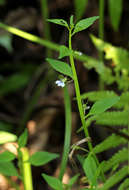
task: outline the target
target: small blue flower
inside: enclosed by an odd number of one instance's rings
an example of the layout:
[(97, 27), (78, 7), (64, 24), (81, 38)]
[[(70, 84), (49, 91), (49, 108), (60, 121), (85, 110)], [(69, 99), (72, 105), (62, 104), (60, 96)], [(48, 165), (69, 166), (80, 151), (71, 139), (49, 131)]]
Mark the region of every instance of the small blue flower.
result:
[(59, 80), (58, 80), (54, 82), (58, 85), (57, 86), (63, 87), (62, 88), (66, 85), (65, 84), (63, 81)]

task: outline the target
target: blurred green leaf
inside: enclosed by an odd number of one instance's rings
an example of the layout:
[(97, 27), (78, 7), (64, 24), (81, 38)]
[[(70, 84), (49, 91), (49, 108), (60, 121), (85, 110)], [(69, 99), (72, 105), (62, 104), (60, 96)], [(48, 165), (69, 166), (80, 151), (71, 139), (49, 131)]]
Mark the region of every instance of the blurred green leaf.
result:
[(49, 186), (55, 190), (63, 190), (63, 186), (60, 180), (54, 177), (46, 175), (47, 174), (42, 174), (42, 176), (48, 184)]
[(12, 132), (14, 127), (12, 124), (1, 121), (0, 122), (0, 131), (3, 131)]
[(0, 153), (0, 163), (7, 162), (14, 160), (16, 157), (14, 154), (8, 151), (3, 151), (5, 152)]
[(7, 162), (5, 163), (0, 163), (0, 173), (6, 176), (18, 176), (19, 178), (19, 175), (13, 163), (11, 162)]
[(70, 55), (72, 52), (68, 49), (70, 48), (65, 47), (67, 46), (61, 45), (60, 48), (59, 53), (59, 57), (57, 58), (61, 59), (65, 57)]
[(18, 73), (20, 74), (14, 74), (6, 79), (3, 80), (0, 84), (0, 96), (3, 96), (9, 93), (15, 92), (17, 90), (25, 86), (28, 82), (30, 78), (30, 76), (26, 74), (22, 73)]
[(75, 16), (77, 21), (80, 20), (86, 10), (86, 8), (88, 4), (88, 0), (74, 0), (75, 12)]
[(108, 4), (110, 17), (111, 22), (113, 27), (115, 31), (118, 31), (119, 26), (122, 13), (123, 7), (122, 3), (123, 5), (123, 0), (117, 0), (117, 4), (116, 5), (116, 0), (108, 0)]
[(59, 61), (55, 59), (46, 58), (48, 59), (46, 59), (48, 62), (53, 68), (54, 69), (59, 72), (63, 74), (71, 77), (72, 79), (73, 76), (71, 68), (67, 63), (60, 61)]
[(12, 42), (12, 35), (10, 34), (6, 34), (4, 35), (0, 35), (0, 45), (1, 45), (5, 48), (6, 48), (9, 53), (11, 53), (13, 51)]
[(68, 186), (70, 186), (71, 187), (77, 180), (79, 176), (79, 174), (78, 174), (74, 176), (69, 180)]
[(3, 144), (9, 142), (15, 142), (17, 140), (17, 136), (11, 133), (3, 131), (0, 131), (0, 144)]
[(0, 5), (5, 5), (6, 1), (7, 0), (0, 0)]
[(18, 144), (20, 149), (21, 148), (25, 146), (26, 146), (26, 145), (28, 138), (28, 132), (26, 128), (23, 133), (22, 133), (18, 139)]
[(46, 164), (54, 159), (55, 159), (60, 156), (57, 154), (47, 152), (39, 151), (41, 152), (37, 152), (32, 155), (29, 160), (30, 163), (35, 166), (45, 165)]
[(74, 35), (74, 34), (86, 29), (92, 25), (99, 17), (100, 16), (95, 16), (93, 17), (88, 18), (84, 19), (83, 19), (78, 22), (77, 23), (74, 28), (72, 35)]

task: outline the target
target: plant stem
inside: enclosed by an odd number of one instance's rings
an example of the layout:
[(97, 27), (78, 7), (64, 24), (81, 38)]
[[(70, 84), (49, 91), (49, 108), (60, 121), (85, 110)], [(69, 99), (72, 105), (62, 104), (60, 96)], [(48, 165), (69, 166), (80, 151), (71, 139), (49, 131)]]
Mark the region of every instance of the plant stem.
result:
[[(49, 13), (47, 0), (40, 0), (41, 2), (41, 6), (42, 18), (44, 25), (44, 30), (43, 28), (44, 34), (44, 38), (51, 41), (50, 27), (49, 22), (46, 22), (46, 21), (49, 17)], [(51, 57), (52, 53), (50, 49), (47, 49), (46, 51), (46, 55), (47, 57)]]
[[(104, 0), (99, 0), (99, 17), (100, 15), (99, 22), (99, 38), (102, 40), (104, 40)], [(104, 89), (104, 85), (103, 81), (99, 78), (99, 84), (100, 90), (103, 90)], [(100, 61), (104, 62), (103, 61), (103, 52), (101, 51), (100, 50), (99, 55)]]
[(29, 154), (28, 149), (24, 147), (24, 148), (21, 149), (22, 157), (22, 168), (23, 176), (24, 190), (33, 190), (32, 179), (31, 164), (28, 162), (27, 162), (29, 158)]
[[(77, 102), (80, 115), (81, 122), (83, 127), (86, 138), (89, 137), (90, 137), (89, 134), (87, 127), (86, 129), (85, 119), (83, 107), (81, 97), (79, 84), (78, 80), (75, 66), (73, 56), (74, 55), (70, 54), (70, 62), (73, 74), (73, 78), (75, 87)], [(72, 38), (71, 29), (69, 31), (69, 50), (72, 51), (72, 47), (71, 38)], [(91, 142), (88, 142), (88, 146), (90, 151), (94, 150), (93, 149)]]
[[(80, 115), (80, 117), (82, 125), (86, 138), (89, 138), (90, 137), (88, 129), (86, 126), (86, 124), (84, 112), (82, 103), (80, 91), (79, 84), (78, 80), (75, 66), (74, 61), (73, 55), (71, 53), (70, 56), (70, 62), (73, 74), (73, 77), (75, 89), (77, 101), (79, 111)], [(99, 167), (99, 162), (93, 150), (93, 147), (91, 142), (89, 140), (88, 142), (88, 146), (90, 153), (91, 151), (97, 164)], [(69, 50), (72, 51), (72, 41), (71, 38), (72, 40), (71, 28), (69, 31)], [(101, 171), (103, 181), (105, 181), (105, 179), (103, 171)]]
[[(60, 45), (59, 45), (48, 40), (45, 40), (39, 37), (23, 31), (13, 27), (7, 25), (0, 22), (0, 28), (1, 28), (13, 34), (25, 39), (30, 41), (41, 45), (56, 51), (59, 51), (60, 49)], [(89, 56), (82, 54), (81, 56), (77, 54), (74, 52), (73, 51), (73, 56), (78, 60), (83, 61), (81, 62), (85, 62), (89, 61), (94, 63), (94, 65), (97, 61), (97, 60)]]
[(70, 147), (71, 135), (71, 105), (69, 93), (66, 85), (64, 88), (64, 97), (65, 113), (65, 132), (64, 149), (62, 159), (60, 172), (59, 177), (59, 178), (62, 182), (63, 177), (66, 167), (68, 159)]

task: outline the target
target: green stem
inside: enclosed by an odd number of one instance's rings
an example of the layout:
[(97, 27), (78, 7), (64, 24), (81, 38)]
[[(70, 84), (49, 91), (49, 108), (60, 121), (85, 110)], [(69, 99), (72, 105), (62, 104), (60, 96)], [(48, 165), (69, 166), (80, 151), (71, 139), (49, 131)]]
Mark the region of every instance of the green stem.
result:
[[(45, 48), (50, 48), (51, 50), (58, 51), (60, 50), (60, 45), (57, 44), (47, 40), (45, 40), (39, 37), (23, 31), (13, 27), (7, 25), (0, 22), (0, 28), (1, 28), (13, 34), (25, 39), (30, 41), (41, 45), (47, 47)], [(89, 61), (94, 63), (98, 61), (97, 60), (89, 56), (83, 54), (82, 56), (81, 54), (81, 56), (74, 52), (73, 54), (74, 58), (83, 62), (85, 62)]]
[(29, 162), (27, 162), (29, 158), (29, 154), (28, 149), (24, 147), (24, 148), (21, 149), (22, 157), (22, 168), (23, 176), (24, 190), (33, 190), (32, 178), (31, 165)]
[(64, 145), (64, 149), (62, 159), (60, 172), (59, 177), (59, 178), (62, 182), (63, 177), (66, 167), (68, 159), (70, 149), (71, 133), (71, 105), (69, 93), (67, 87), (68, 86), (64, 87), (64, 97), (65, 113), (65, 132)]
[[(73, 74), (73, 78), (74, 82), (76, 95), (78, 107), (80, 115), (80, 117), (82, 125), (86, 138), (89, 138), (90, 137), (88, 129), (86, 126), (86, 124), (84, 112), (82, 103), (80, 91), (79, 84), (78, 80), (75, 66), (74, 61), (73, 55), (71, 53), (70, 56), (70, 62)], [(93, 150), (93, 147), (91, 142), (89, 140), (88, 143), (89, 151), (92, 152), (93, 155), (95, 160), (96, 160), (97, 165), (99, 166), (99, 162)], [(72, 39), (71, 29), (69, 31), (69, 48), (72, 52), (72, 46), (71, 37)], [(101, 172), (103, 181), (105, 181), (105, 179), (103, 171)]]
[[(49, 13), (47, 0), (40, 0), (41, 2), (41, 6), (42, 18), (44, 25), (44, 30), (43, 28), (44, 34), (44, 38), (48, 40), (51, 40), (50, 26), (48, 21), (47, 23), (46, 21), (49, 17)], [(52, 53), (50, 49), (47, 49), (46, 55), (48, 56), (46, 57), (51, 57)]]
[[(104, 0), (99, 0), (99, 38), (102, 40), (104, 40)], [(100, 78), (99, 80), (99, 86), (100, 90), (103, 90), (104, 88), (104, 84), (102, 80)], [(103, 61), (103, 52), (101, 51), (100, 50), (99, 55), (100, 61), (104, 62)]]
[[(81, 121), (84, 131), (86, 138), (89, 137), (90, 137), (89, 134), (87, 127), (86, 129), (85, 118), (84, 111), (81, 98), (80, 90), (78, 80), (75, 66), (73, 56), (74, 55), (70, 54), (70, 62), (73, 74), (73, 78), (75, 87), (77, 102), (80, 115)], [(71, 29), (69, 31), (69, 50), (72, 51), (72, 47), (71, 38), (72, 38)], [(90, 151), (94, 150), (93, 149), (91, 142), (88, 142), (88, 146)]]

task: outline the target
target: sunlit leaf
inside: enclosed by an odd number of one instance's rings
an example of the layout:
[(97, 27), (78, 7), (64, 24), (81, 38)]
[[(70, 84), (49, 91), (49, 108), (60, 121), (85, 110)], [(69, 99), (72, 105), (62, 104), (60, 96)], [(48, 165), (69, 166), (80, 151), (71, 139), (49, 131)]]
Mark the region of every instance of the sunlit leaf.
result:
[(100, 16), (96, 16), (92, 17), (80, 20), (75, 26), (75, 27), (72, 34), (73, 35), (76, 33), (86, 29), (92, 25), (99, 17)]
[(53, 68), (54, 69), (59, 72), (63, 74), (71, 77), (72, 78), (73, 77), (71, 68), (67, 63), (60, 61), (59, 61), (55, 59), (46, 58), (48, 59), (46, 59), (48, 62)]
[(3, 131), (0, 131), (0, 144), (3, 144), (9, 142), (15, 142), (17, 140), (17, 136), (11, 133)]

